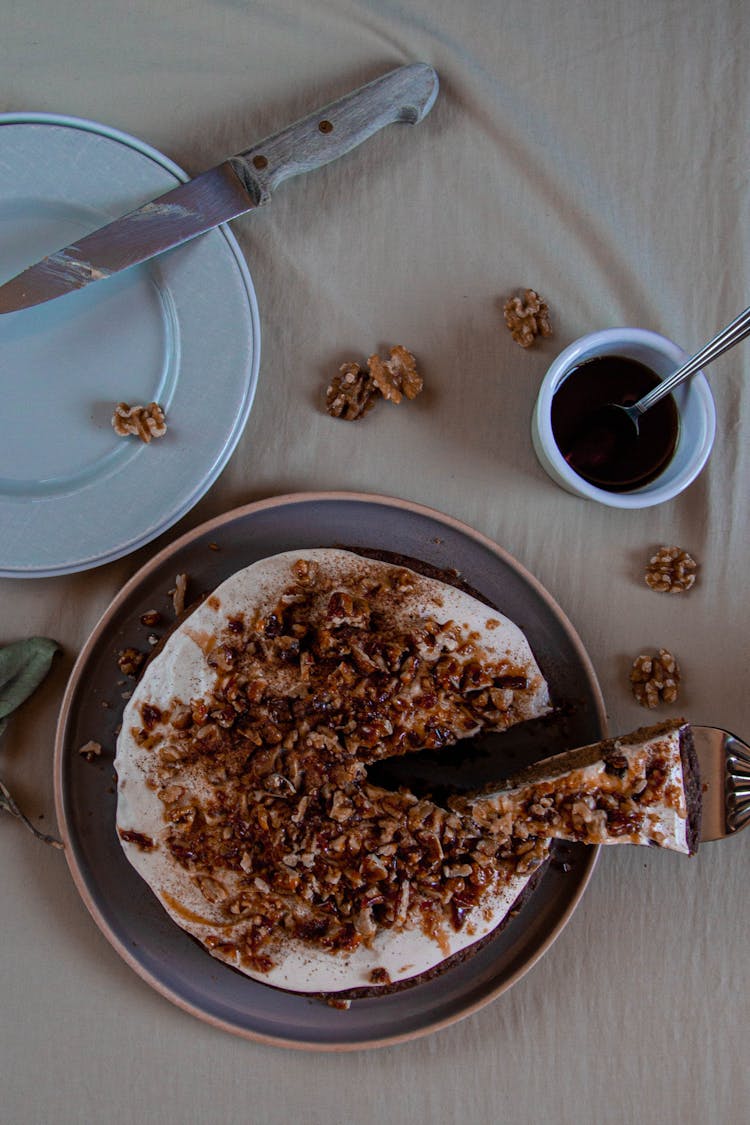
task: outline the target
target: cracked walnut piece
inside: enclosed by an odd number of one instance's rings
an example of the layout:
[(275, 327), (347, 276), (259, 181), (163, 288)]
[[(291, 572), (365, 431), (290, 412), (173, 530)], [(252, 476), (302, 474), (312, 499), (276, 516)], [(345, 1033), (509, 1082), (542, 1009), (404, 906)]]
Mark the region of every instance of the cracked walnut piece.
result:
[(139, 437), (142, 442), (149, 444), (154, 437), (162, 437), (166, 432), (165, 416), (161, 407), (155, 402), (151, 402), (147, 406), (137, 405), (131, 407), (128, 403), (119, 402), (111, 419), (114, 430), (118, 436), (126, 436), (133, 435)]
[(663, 648), (654, 656), (640, 654), (633, 663), (630, 677), (633, 694), (637, 702), (643, 706), (653, 709), (661, 703), (670, 704), (676, 701), (679, 693), (680, 675), (679, 667), (673, 655)]
[(650, 559), (645, 571), (645, 582), (652, 589), (658, 592), (667, 592), (673, 594), (689, 591), (695, 583), (697, 564), (687, 551), (675, 546), (662, 546)]
[(377, 355), (372, 355), (368, 361), (370, 374), (384, 398), (397, 404), (401, 402), (403, 396), (412, 401), (423, 389), (423, 379), (417, 370), (414, 356), (404, 346), (398, 345), (391, 349), (389, 361), (384, 361)]
[(376, 354), (369, 357), (366, 371), (356, 361), (343, 364), (327, 389), (326, 400), (326, 409), (331, 416), (348, 420), (358, 420), (374, 406), (376, 400), (381, 397), (398, 405), (404, 397), (412, 401), (423, 389), (423, 378), (417, 370), (415, 356), (403, 346), (397, 345), (390, 350), (390, 358), (386, 361)]
[(548, 306), (534, 289), (525, 289), (522, 294), (511, 297), (506, 302), (503, 309), (506, 324), (514, 341), (524, 348), (530, 347), (538, 335), (548, 337), (552, 335), (552, 326)]
[(378, 390), (368, 371), (363, 370), (357, 362), (350, 362), (342, 365), (328, 388), (326, 396), (326, 409), (331, 416), (350, 420), (358, 420), (373, 407)]

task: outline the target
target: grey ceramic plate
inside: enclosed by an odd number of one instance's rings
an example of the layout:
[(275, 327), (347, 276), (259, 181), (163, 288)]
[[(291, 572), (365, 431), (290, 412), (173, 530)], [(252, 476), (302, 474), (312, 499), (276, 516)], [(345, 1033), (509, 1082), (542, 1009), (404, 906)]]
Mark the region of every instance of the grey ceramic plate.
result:
[[(152, 540), (184, 515), (216, 480), (243, 432), (257, 384), (260, 338), (257, 303), (249, 272), (234, 235), (224, 226), (154, 260), (49, 303), (0, 316), (0, 576), (39, 577), (78, 571), (116, 559)], [(10, 278), (33, 261), (189, 178), (176, 165), (141, 141), (92, 122), (42, 114), (0, 114), (0, 282)], [(158, 401), (167, 413), (168, 434), (147, 446), (134, 438), (117, 438), (110, 423), (114, 405), (123, 400), (132, 404)]]
[[(576, 906), (592, 871), (597, 851), (577, 846), (568, 850), (565, 864), (550, 864), (525, 909), (472, 957), (427, 983), (377, 998), (355, 1001), (347, 1012), (265, 986), (214, 960), (172, 922), (124, 857), (115, 834), (114, 745), (126, 688), (116, 666), (116, 653), (125, 646), (146, 649), (149, 630), (140, 623), (142, 613), (155, 608), (171, 618), (169, 593), (178, 572), (189, 575), (189, 599), (209, 590), (242, 566), (282, 550), (318, 546), (371, 547), (405, 554), (442, 568), (456, 568), (466, 580), (525, 630), (565, 718), (545, 731), (544, 743), (500, 742), (491, 749), (456, 765), (469, 783), (473, 772), (500, 775), (517, 766), (521, 756), (541, 757), (564, 747), (598, 739), (604, 735), (604, 706), (591, 664), (572, 626), (538, 582), (498, 546), (462, 524), (433, 510), (385, 497), (343, 493), (283, 496), (235, 510), (188, 533), (155, 557), (122, 590), (96, 626), (72, 672), (60, 715), (55, 755), (57, 813), (71, 872), (89, 911), (109, 941), (131, 967), (163, 995), (200, 1018), (241, 1036), (283, 1046), (323, 1050), (355, 1049), (390, 1044), (434, 1031), (474, 1012), (511, 986), (548, 949)], [(95, 764), (83, 760), (77, 749), (92, 738), (105, 749)]]

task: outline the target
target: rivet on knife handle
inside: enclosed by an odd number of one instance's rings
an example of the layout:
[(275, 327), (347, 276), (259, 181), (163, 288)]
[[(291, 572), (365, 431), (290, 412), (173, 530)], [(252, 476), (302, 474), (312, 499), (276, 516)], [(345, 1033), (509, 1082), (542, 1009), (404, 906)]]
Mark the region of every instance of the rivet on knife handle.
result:
[(414, 63), (393, 70), (230, 159), (230, 163), (258, 204), (265, 202), (277, 186), (287, 178), (316, 169), (346, 154), (389, 124), (400, 123), (416, 124), (424, 118), (433, 105), (438, 92), (438, 78), (434, 69), (426, 63)]

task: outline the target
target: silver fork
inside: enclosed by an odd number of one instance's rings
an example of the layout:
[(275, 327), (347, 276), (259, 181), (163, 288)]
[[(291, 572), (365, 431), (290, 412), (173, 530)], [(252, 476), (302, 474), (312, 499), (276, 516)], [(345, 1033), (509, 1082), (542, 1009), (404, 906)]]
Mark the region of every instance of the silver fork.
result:
[(701, 843), (722, 839), (734, 835), (750, 823), (750, 747), (736, 736), (720, 728), (701, 726), (692, 726), (695, 747), (700, 767), (703, 787), (702, 810)]

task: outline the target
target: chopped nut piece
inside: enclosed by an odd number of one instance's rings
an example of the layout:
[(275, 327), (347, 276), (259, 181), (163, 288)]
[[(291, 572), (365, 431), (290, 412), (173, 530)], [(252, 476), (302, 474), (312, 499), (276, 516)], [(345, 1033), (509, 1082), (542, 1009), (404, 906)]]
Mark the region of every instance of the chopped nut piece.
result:
[(348, 420), (359, 420), (374, 404), (377, 391), (376, 385), (368, 372), (362, 370), (357, 362), (343, 364), (329, 386), (326, 395), (326, 410), (331, 416)]
[(178, 618), (184, 611), (187, 586), (187, 574), (181, 573), (176, 576), (174, 591), (171, 591), (173, 603), (174, 613)]
[(688, 591), (695, 584), (697, 564), (688, 552), (676, 546), (662, 546), (650, 559), (645, 571), (645, 582), (652, 589), (659, 592), (679, 593)]
[(146, 658), (145, 654), (132, 647), (129, 647), (122, 650), (118, 653), (117, 663), (120, 670), (124, 675), (131, 677), (137, 676)]
[(404, 346), (398, 345), (391, 349), (390, 360), (384, 361), (377, 355), (369, 356), (368, 365), (371, 376), (384, 398), (397, 404), (401, 402), (404, 394), (410, 400), (415, 398), (423, 388), (423, 379), (417, 370), (414, 356)]
[(86, 761), (95, 761), (101, 754), (102, 748), (100, 743), (90, 740), (80, 747), (78, 752)]
[(657, 655), (651, 656), (642, 653), (634, 661), (630, 677), (634, 697), (643, 707), (654, 708), (661, 703), (671, 704), (678, 700), (680, 677), (679, 667), (673, 655), (664, 649), (660, 649)]
[(112, 419), (112, 426), (118, 436), (126, 436), (133, 435), (138, 437), (145, 443), (150, 443), (152, 439), (164, 436), (167, 430), (163, 409), (155, 402), (151, 402), (147, 406), (137, 405), (131, 407), (128, 403), (120, 402), (116, 406)]
[(531, 346), (538, 335), (548, 337), (552, 335), (552, 326), (548, 306), (534, 289), (525, 289), (522, 295), (516, 295), (508, 299), (503, 307), (505, 321), (514, 341), (524, 348)]

